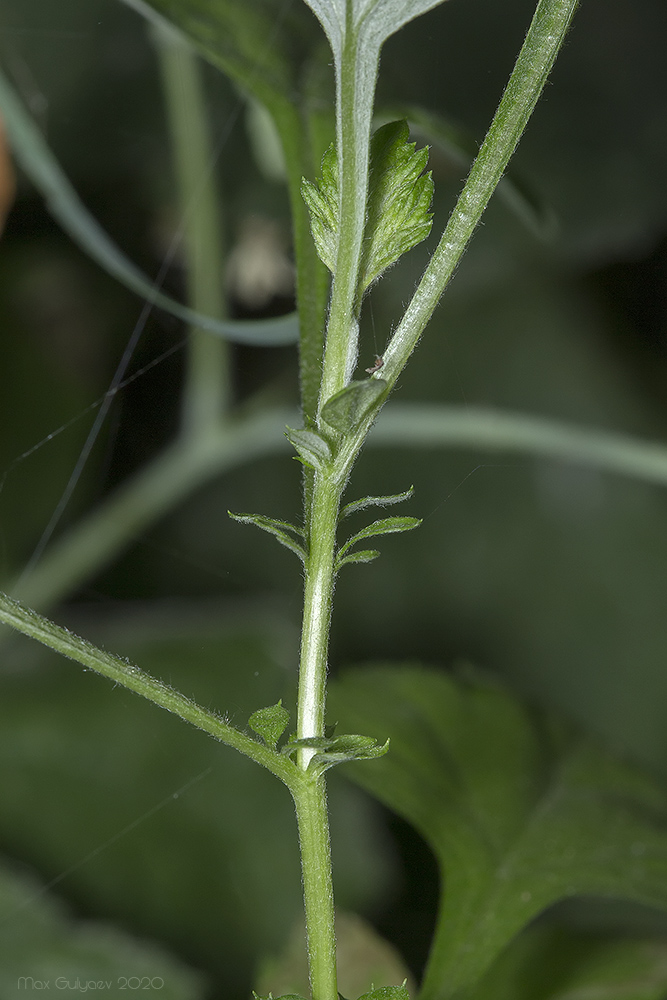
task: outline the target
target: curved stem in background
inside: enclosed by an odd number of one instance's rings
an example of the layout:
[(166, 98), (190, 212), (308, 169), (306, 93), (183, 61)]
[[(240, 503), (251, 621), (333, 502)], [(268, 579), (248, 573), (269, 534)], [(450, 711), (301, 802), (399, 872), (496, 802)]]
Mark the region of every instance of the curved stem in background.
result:
[[(161, 24), (152, 26), (151, 33), (159, 56), (179, 197), (179, 212), (184, 245), (188, 304), (194, 311), (220, 320), (225, 318), (227, 310), (223, 291), (223, 257), (220, 203), (213, 174), (215, 160), (210, 147), (205, 98), (198, 57), (182, 35)], [(187, 345), (188, 361), (182, 406), (181, 431), (193, 439), (221, 421), (229, 409), (231, 393), (228, 344), (223, 340), (200, 328), (192, 327)]]
[[(10, 592), (33, 607), (44, 610), (65, 598), (110, 562), (143, 531), (210, 480), (242, 464), (264, 456), (290, 451), (283, 429), (299, 420), (296, 410), (276, 409), (240, 419), (195, 448), (178, 441), (55, 542), (23, 584)], [(552, 458), (667, 487), (667, 445), (609, 431), (584, 428), (558, 420), (500, 410), (431, 404), (391, 403), (385, 407), (367, 442), (370, 447), (451, 448)]]
[(13, 151), (20, 165), (45, 200), (50, 213), (79, 247), (108, 273), (134, 292), (150, 306), (156, 306), (186, 322), (238, 343), (262, 346), (283, 346), (298, 341), (298, 327), (295, 314), (275, 319), (230, 321), (199, 314), (160, 291), (161, 275), (154, 281), (141, 272), (114, 243), (82, 203), (28, 112), (4, 74), (0, 70), (0, 108)]

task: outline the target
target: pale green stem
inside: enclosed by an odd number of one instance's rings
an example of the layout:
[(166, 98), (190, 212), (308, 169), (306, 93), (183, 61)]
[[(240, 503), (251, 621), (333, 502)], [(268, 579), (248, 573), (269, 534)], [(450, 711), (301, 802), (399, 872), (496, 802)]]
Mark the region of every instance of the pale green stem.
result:
[(328, 817), (324, 774), (310, 776), (307, 772), (303, 780), (292, 793), (295, 803), (299, 833), (306, 923), (309, 972), (312, 1000), (338, 1000), (336, 962), (336, 948), (334, 918), (334, 906)]
[(302, 780), (302, 776), (289, 759), (234, 728), (218, 715), (201, 707), (177, 691), (123, 659), (98, 648), (89, 642), (37, 614), (6, 595), (0, 593), (0, 622), (42, 643), (50, 648), (149, 700), (261, 764), (281, 779), (294, 795)]
[[(301, 653), (299, 675), (297, 736), (301, 739), (325, 736), (325, 701), (328, 647), (333, 593), (336, 532), (342, 480), (322, 473), (315, 477), (309, 532), (309, 550), (306, 566)], [(307, 770), (315, 751), (303, 747), (298, 753), (298, 763), (305, 773), (306, 780), (295, 798), (299, 826), (310, 977), (313, 1000), (337, 1000), (334, 913), (328, 817), (324, 776)]]
[(578, 0), (540, 0), (526, 38), (495, 116), (436, 250), (405, 313), (384, 354), (382, 377), (393, 385), (415, 347), (458, 263), (517, 145), (545, 84), (577, 6)]
[[(334, 279), (327, 330), (320, 398), (320, 410), (326, 401), (349, 382), (356, 363), (358, 335), (358, 274), (366, 214), (366, 203), (368, 180), (368, 147), (370, 135), (370, 114), (364, 114), (365, 109), (356, 107), (357, 77), (360, 72), (356, 33), (350, 30), (343, 50), (338, 80), (339, 106), (339, 125), (337, 141), (340, 201), (338, 243)], [(369, 129), (359, 129), (358, 117), (368, 120)], [(364, 98), (372, 104), (373, 92), (364, 92)]]
[[(164, 92), (178, 188), (189, 306), (195, 311), (221, 320), (227, 314), (223, 291), (223, 254), (220, 227), (220, 206), (213, 175), (214, 159), (209, 141), (205, 96), (197, 57), (182, 35), (164, 26), (154, 25), (152, 31), (160, 58)], [(194, 438), (223, 419), (230, 403), (230, 390), (228, 346), (224, 340), (200, 328), (192, 328), (188, 343), (188, 366), (182, 404), (183, 433)]]

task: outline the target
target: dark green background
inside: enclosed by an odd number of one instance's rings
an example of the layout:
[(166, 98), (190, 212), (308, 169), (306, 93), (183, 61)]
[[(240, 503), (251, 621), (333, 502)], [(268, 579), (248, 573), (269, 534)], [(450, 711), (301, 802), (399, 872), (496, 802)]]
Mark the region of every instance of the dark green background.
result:
[[(419, 532), (385, 539), (379, 562), (346, 570), (337, 586), (331, 667), (371, 660), (418, 660), (446, 669), (461, 658), (500, 673), (535, 701), (558, 709), (659, 773), (667, 773), (667, 495), (656, 488), (561, 464), (472, 453), (368, 448), (354, 473), (349, 496), (416, 490), (406, 512), (425, 518)], [(661, 439), (667, 430), (667, 130), (667, 8), (658, 0), (585, 0), (512, 166), (555, 214), (559, 226), (551, 241), (540, 241), (501, 203), (493, 204), (397, 391), (397, 399), (493, 405)], [(299, 904), (298, 867), (288, 795), (249, 765), (103, 683), (18, 641), (3, 651), (1, 847), (50, 880), (210, 767), (175, 805), (164, 806), (57, 886), (81, 914), (105, 918), (160, 941), (212, 975), (224, 1000), (245, 997), (256, 955), (276, 946)], [(292, 693), (302, 580), (293, 557), (264, 536), (227, 520), (226, 508), (294, 518), (300, 508), (298, 464), (280, 457), (249, 465), (198, 492), (85, 585), (56, 616), (244, 723), (253, 708)], [(142, 305), (88, 262), (54, 226), (31, 187), (24, 182), (0, 245), (0, 502), (0, 567), (7, 582), (25, 565), (62, 492), (94, 415), (85, 409), (104, 393)], [(113, 0), (3, 0), (0, 16), (0, 58), (82, 197), (111, 235), (151, 275), (158, 271), (176, 208), (157, 66), (141, 19)], [(481, 139), (532, 13), (527, 0), (450, 0), (391, 39), (384, 50), (379, 104), (409, 101), (450, 116)], [(364, 911), (395, 935), (400, 898), (411, 911), (412, 941), (403, 944), (418, 967), (430, 919), (429, 862), (409, 833), (339, 780), (332, 795), (342, 904)], [(121, 392), (62, 524), (63, 528), (160, 448), (176, 428), (183, 352), (178, 352)], [(228, 244), (245, 215), (255, 210), (286, 221), (286, 193), (264, 180), (250, 153), (239, 96), (209, 67), (206, 76)], [(419, 248), (374, 289), (364, 321), (361, 362), (373, 364), (413, 287), (428, 250)], [(296, 400), (295, 352), (233, 349), (237, 398), (265, 382), (285, 400)], [(134, 372), (182, 338), (177, 322), (156, 314), (150, 318), (133, 363)], [(465, 171), (434, 153), (435, 235), (441, 231)], [(33, 445), (81, 413), (71, 428), (22, 459)], [(174, 266), (166, 285), (180, 295), (182, 278)], [(407, 871), (416, 876), (413, 890), (404, 889)]]

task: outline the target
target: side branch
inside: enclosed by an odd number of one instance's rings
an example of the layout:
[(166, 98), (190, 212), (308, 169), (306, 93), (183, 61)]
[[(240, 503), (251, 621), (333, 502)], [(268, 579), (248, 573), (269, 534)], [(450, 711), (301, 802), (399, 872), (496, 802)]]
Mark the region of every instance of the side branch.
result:
[(533, 19), (496, 113), (440, 241), (412, 299), (384, 354), (382, 377), (392, 386), (412, 353), (459, 261), (520, 139), (549, 75), (577, 6), (579, 0), (540, 0)]
[(292, 790), (300, 778), (297, 768), (287, 757), (281, 755), (236, 729), (215, 713), (203, 708), (177, 691), (123, 659), (98, 648), (91, 643), (32, 611), (6, 595), (0, 593), (0, 621), (69, 658), (123, 686), (176, 715), (223, 743), (227, 744), (265, 767), (279, 778)]

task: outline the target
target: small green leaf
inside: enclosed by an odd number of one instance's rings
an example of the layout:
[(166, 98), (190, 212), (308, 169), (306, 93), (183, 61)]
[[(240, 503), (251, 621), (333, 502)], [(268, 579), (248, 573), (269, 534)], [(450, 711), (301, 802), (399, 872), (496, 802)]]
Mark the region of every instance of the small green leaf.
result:
[(288, 427), (285, 435), (297, 451), (302, 462), (309, 467), (319, 470), (332, 459), (331, 449), (327, 441), (314, 431), (303, 429), (293, 429)]
[(255, 711), (249, 718), (249, 724), (253, 731), (258, 734), (271, 749), (275, 749), (280, 738), (289, 724), (290, 714), (282, 705), (282, 699), (275, 704)]
[(410, 1000), (406, 986), (404, 984), (399, 987), (384, 987), (372, 990), (359, 998), (359, 1000)]
[(360, 550), (350, 554), (336, 562), (336, 573), (341, 569), (343, 565), (350, 563), (368, 563), (379, 557), (380, 553), (378, 550)]
[(331, 272), (335, 273), (339, 224), (339, 172), (335, 144), (332, 143), (325, 152), (321, 166), (321, 178), (314, 183), (302, 178), (301, 193), (309, 211), (312, 234), (319, 257)]
[(367, 219), (360, 267), (358, 294), (359, 298), (372, 282), (405, 253), (427, 237), (432, 227), (432, 215), (429, 211), (433, 194), (432, 174), (423, 174), (428, 158), (428, 147), (415, 152), (415, 143), (408, 142), (409, 128), (406, 120), (384, 124), (371, 138)]
[[(423, 174), (428, 158), (428, 148), (415, 151), (415, 143), (408, 142), (409, 128), (406, 120), (385, 124), (375, 132), (371, 139), (370, 150), (367, 216), (359, 274), (358, 295), (359, 300), (368, 286), (404, 253), (426, 238), (432, 226), (432, 215), (429, 211), (433, 194), (432, 174)], [(335, 274), (339, 221), (339, 170), (336, 150), (333, 143), (323, 157), (321, 178), (314, 184), (304, 179), (302, 183), (302, 195), (310, 213), (311, 229), (319, 256), (331, 272)]]
[(290, 756), (298, 749), (305, 747), (317, 750), (308, 767), (318, 768), (322, 771), (338, 764), (354, 760), (369, 760), (384, 756), (389, 750), (389, 740), (380, 746), (374, 738), (356, 734), (339, 735), (333, 738), (321, 737), (298, 739), (291, 737), (282, 752)]
[(375, 497), (367, 497), (349, 503), (342, 508), (340, 515), (341, 519), (355, 512), (371, 506), (387, 506), (396, 504), (410, 498), (414, 492), (414, 488), (412, 485), (407, 491), (394, 495)]
[(228, 510), (228, 515), (233, 519), (241, 523), (252, 524), (272, 534), (283, 545), (292, 551), (305, 563), (306, 553), (305, 547), (287, 534), (288, 530), (303, 538), (303, 533), (300, 529), (288, 522), (274, 519), (263, 515), (242, 513), (238, 515)]
[(387, 382), (380, 378), (372, 378), (351, 383), (328, 400), (322, 410), (322, 417), (332, 428), (344, 434), (351, 433), (369, 412), (373, 406), (377, 404), (387, 388)]
[(359, 531), (344, 543), (339, 550), (336, 562), (336, 569), (340, 568), (345, 562), (352, 561), (346, 555), (350, 548), (360, 540), (378, 535), (401, 532), (411, 530), (417, 527), (422, 523), (421, 519), (408, 516), (393, 517), (377, 520)]

